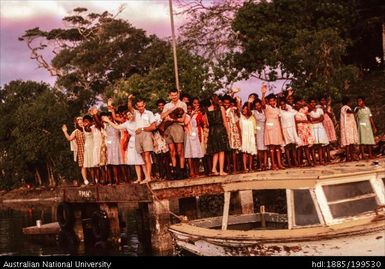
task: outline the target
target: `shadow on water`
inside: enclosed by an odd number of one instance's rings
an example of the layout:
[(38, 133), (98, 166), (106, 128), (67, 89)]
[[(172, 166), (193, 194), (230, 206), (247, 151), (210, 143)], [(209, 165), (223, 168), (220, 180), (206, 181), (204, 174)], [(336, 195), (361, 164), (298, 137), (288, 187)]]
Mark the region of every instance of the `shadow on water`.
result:
[[(84, 244), (78, 244), (75, 235), (68, 232), (61, 231), (58, 235), (48, 236), (36, 236), (32, 237), (24, 235), (22, 231), (23, 227), (36, 226), (36, 220), (41, 220), (43, 224), (57, 221), (56, 216), (56, 211), (57, 205), (36, 205), (12, 205), (12, 208), (8, 207), (0, 207), (0, 256), (6, 255), (25, 256), (48, 256), (65, 255), (118, 256), (122, 255), (127, 256), (146, 256), (151, 255), (149, 243), (149, 238), (143, 237), (143, 228), (136, 204), (119, 204), (119, 214), (121, 229), (121, 244), (118, 246), (113, 246), (105, 242), (97, 242), (90, 245)], [(89, 233), (90, 231), (85, 228), (85, 233)]]

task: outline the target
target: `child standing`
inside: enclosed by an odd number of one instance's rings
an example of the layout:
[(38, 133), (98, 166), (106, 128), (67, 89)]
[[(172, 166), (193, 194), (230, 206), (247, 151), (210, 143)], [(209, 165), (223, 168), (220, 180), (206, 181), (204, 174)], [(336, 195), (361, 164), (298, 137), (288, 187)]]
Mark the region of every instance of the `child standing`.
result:
[(360, 153), (361, 157), (364, 159), (364, 153), (365, 147), (368, 151), (369, 157), (371, 160), (373, 157), (372, 149), (375, 144), (374, 133), (376, 133), (376, 128), (372, 116), (370, 109), (365, 105), (365, 97), (358, 97), (357, 102), (358, 106), (355, 109), (357, 119), (358, 131), (359, 135)]

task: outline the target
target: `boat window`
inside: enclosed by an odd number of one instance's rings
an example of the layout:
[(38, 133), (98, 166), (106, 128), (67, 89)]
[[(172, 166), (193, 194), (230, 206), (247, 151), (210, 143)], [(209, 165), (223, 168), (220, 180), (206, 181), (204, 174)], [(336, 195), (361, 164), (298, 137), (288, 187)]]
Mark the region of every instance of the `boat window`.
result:
[[(288, 228), (287, 207), (286, 190), (253, 190), (253, 196), (254, 212), (257, 213), (259, 221), (257, 223), (257, 229), (284, 229)], [(265, 214), (261, 214), (261, 210), (264, 210)]]
[[(224, 196), (223, 194), (220, 194), (216, 195), (208, 195), (200, 196), (198, 199), (198, 208), (199, 212), (197, 217), (200, 218), (204, 218), (222, 216), (223, 214), (224, 200)], [(230, 201), (229, 214), (234, 214), (239, 212), (238, 208), (239, 208), (237, 199), (236, 198), (236, 193), (232, 191)]]
[(314, 203), (310, 193), (310, 190), (306, 189), (307, 190), (293, 190), (294, 203), (294, 207), (295, 225), (297, 226), (301, 226), (318, 224), (320, 223)]
[(340, 218), (353, 216), (367, 212), (373, 211), (377, 207), (377, 203), (375, 197), (376, 196), (372, 187), (369, 181), (361, 181), (357, 182), (352, 182), (348, 183), (322, 186), (333, 218)]

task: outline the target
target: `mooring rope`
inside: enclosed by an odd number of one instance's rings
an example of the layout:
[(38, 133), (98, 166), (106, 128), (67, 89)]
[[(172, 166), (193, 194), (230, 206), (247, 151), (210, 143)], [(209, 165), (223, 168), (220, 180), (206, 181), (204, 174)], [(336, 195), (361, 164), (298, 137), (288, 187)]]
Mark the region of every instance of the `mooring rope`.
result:
[(188, 220), (187, 216), (179, 215), (178, 215), (170, 210), (170, 209), (163, 205), (162, 201), (160, 200), (151, 188), (148, 182), (145, 183), (147, 188), (150, 192), (156, 201), (158, 201), (161, 206), (171, 215), (178, 219), (180, 222), (184, 222), (184, 223), (188, 221)]

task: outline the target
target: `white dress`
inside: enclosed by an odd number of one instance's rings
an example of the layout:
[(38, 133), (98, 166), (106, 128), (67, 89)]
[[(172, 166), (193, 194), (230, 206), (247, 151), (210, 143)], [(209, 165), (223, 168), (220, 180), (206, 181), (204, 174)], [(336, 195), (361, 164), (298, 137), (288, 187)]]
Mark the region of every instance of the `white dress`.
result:
[(284, 138), (285, 142), (285, 145), (294, 144), (298, 145), (299, 147), (301, 144), (301, 140), (298, 135), (297, 132), (296, 127), (295, 116), (298, 112), (292, 109), (286, 110), (284, 110), (280, 109), (281, 124)]
[(256, 127), (254, 116), (249, 116), (251, 117), (247, 118), (243, 115), (241, 115), (240, 124), (242, 138), (242, 142), (241, 151), (249, 154), (256, 155), (257, 153), (257, 149), (255, 135), (255, 125)]
[(122, 124), (119, 124), (120, 128), (125, 128), (128, 132), (130, 136), (126, 153), (126, 157), (127, 165), (143, 165), (144, 163), (142, 156), (136, 151), (135, 140), (136, 122), (134, 121), (127, 121)]
[[(314, 139), (315, 139), (314, 144), (320, 144), (327, 145), (329, 144), (329, 140), (326, 131), (322, 122), (318, 122), (320, 123), (313, 123), (312, 126), (312, 132)], [(317, 109), (311, 111), (309, 114), (312, 119), (316, 119), (321, 117), (324, 114), (322, 109), (320, 108), (315, 108)]]
[(190, 123), (189, 123), (191, 128), (192, 129), (187, 131), (185, 137), (185, 158), (203, 158), (203, 152), (202, 154), (200, 143), (198, 130), (196, 118), (196, 114), (195, 116), (191, 118)]
[(101, 151), (102, 137), (101, 131), (97, 128), (93, 126), (92, 128), (93, 138), (93, 159), (94, 167), (98, 167), (100, 164)]

